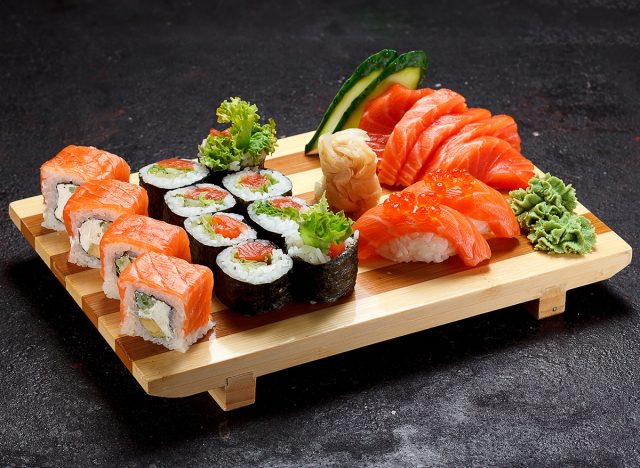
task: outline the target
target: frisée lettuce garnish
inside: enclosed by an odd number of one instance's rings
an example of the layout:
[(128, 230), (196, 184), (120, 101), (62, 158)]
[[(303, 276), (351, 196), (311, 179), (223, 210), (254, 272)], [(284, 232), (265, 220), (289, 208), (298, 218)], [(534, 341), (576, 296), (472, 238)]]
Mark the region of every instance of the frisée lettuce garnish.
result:
[(324, 194), (319, 202), (309, 208), (306, 212), (299, 215), (299, 233), (305, 245), (315, 247), (321, 250), (326, 256), (332, 244), (340, 244), (352, 235), (353, 231), (352, 229), (353, 221), (345, 216), (343, 211), (336, 213), (330, 211)]
[(254, 206), (255, 214), (260, 215), (264, 215), (280, 217), (280, 218), (285, 219), (297, 220), (299, 218), (300, 214), (299, 210), (291, 206), (279, 207), (274, 206), (269, 200), (260, 200), (255, 202)]
[(231, 169), (236, 170), (243, 166), (258, 166), (266, 157), (274, 151), (277, 140), (276, 135), (276, 125), (273, 119), (269, 119), (267, 124), (259, 124), (260, 117), (257, 111), (257, 107), (237, 97), (233, 97), (228, 100), (223, 101), (216, 111), (218, 123), (230, 123), (231, 125), (227, 131), (222, 132), (212, 131), (198, 148), (201, 163), (214, 171), (218, 171)]

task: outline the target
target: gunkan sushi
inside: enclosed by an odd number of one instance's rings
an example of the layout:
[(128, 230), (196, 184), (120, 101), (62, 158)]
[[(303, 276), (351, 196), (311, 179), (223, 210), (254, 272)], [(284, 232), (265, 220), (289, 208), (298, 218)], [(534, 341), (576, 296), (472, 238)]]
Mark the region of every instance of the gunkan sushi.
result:
[(147, 252), (137, 258), (121, 274), (118, 280), (120, 303), (121, 333), (141, 337), (146, 340), (162, 345), (169, 349), (186, 352), (188, 348), (214, 326), (211, 317), (212, 304), (213, 276), (211, 270), (204, 266), (191, 264), (184, 260), (154, 252)]
[(431, 196), (426, 193), (394, 192), (381, 204), (369, 210), (357, 220), (352, 229), (359, 231), (359, 259), (365, 261), (380, 256), (396, 262), (420, 261), (425, 262), (441, 262), (454, 255), (458, 254), (466, 266), (474, 266), (490, 257), (491, 253), (489, 245), (482, 235), (469, 219), (456, 210), (440, 204), (435, 196)]
[(164, 196), (167, 191), (196, 184), (205, 180), (209, 173), (208, 169), (197, 161), (183, 158), (170, 158), (150, 164), (140, 169), (139, 173), (141, 186), (146, 189), (149, 197), (149, 216), (156, 219), (162, 219), (164, 204)]
[(280, 172), (268, 169), (254, 169), (248, 168), (241, 171), (225, 176), (222, 181), (223, 186), (234, 195), (239, 205), (239, 208), (242, 213), (246, 212), (248, 205), (256, 200), (260, 200), (276, 196), (284, 196), (291, 195), (292, 191), (292, 184), (290, 180)]
[(146, 216), (135, 214), (126, 214), (117, 218), (105, 233), (100, 242), (101, 275), (103, 279), (103, 290), (106, 296), (116, 300), (119, 296), (117, 285), (117, 280), (122, 272), (135, 258), (148, 251), (152, 251), (184, 259), (191, 263), (191, 257), (188, 237), (184, 229)]
[(274, 244), (264, 240), (251, 240), (226, 248), (216, 258), (216, 296), (221, 302), (234, 311), (249, 315), (253, 315), (270, 311), (281, 307), (291, 300), (291, 280), (290, 275), (293, 264), (292, 259)]
[(63, 217), (70, 240), (69, 262), (98, 269), (101, 265), (100, 260), (100, 242), (104, 234), (110, 226), (121, 214), (138, 214), (146, 216), (148, 207), (148, 198), (145, 190), (137, 185), (112, 179), (88, 181), (77, 189), (69, 199), (63, 211)]
[(244, 241), (256, 239), (257, 235), (255, 230), (246, 224), (243, 216), (231, 213), (211, 213), (187, 218), (184, 223), (189, 239), (193, 262), (210, 267), (214, 269), (217, 255), (226, 248)]
[(233, 196), (226, 190), (216, 185), (210, 184), (197, 184), (197, 185), (185, 187), (169, 191), (164, 195), (164, 209), (162, 218), (166, 222), (180, 226), (183, 226), (184, 221), (189, 217), (210, 213), (232, 211), (237, 204)]
[(291, 196), (279, 196), (255, 201), (250, 204), (247, 209), (247, 213), (250, 220), (257, 226), (258, 236), (259, 238), (268, 240), (283, 248), (285, 244), (283, 236), (298, 230), (298, 225), (297, 220), (301, 213), (307, 212), (308, 206), (304, 200)]
[(43, 226), (58, 231), (65, 231), (63, 211), (67, 201), (79, 186), (90, 180), (116, 179), (129, 183), (130, 171), (129, 165), (121, 157), (93, 147), (70, 145), (61, 150), (56, 156), (43, 164), (40, 169), (40, 175), (41, 191), (44, 199)]

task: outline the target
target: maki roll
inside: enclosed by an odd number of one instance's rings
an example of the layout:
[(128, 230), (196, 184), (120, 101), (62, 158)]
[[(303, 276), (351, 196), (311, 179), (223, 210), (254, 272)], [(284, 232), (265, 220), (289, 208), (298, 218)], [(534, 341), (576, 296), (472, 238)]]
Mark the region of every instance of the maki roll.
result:
[(271, 242), (262, 240), (255, 240), (241, 243), (223, 250), (216, 259), (216, 295), (221, 302), (231, 309), (244, 314), (253, 315), (270, 311), (281, 307), (291, 300), (291, 283), (290, 274), (293, 264), (291, 258)]
[(103, 281), (103, 290), (106, 296), (113, 299), (118, 299), (119, 295), (117, 285), (117, 280), (123, 270), (137, 257), (147, 251), (151, 251), (181, 258), (190, 262), (191, 258), (189, 246), (189, 239), (184, 229), (149, 217), (135, 214), (129, 214), (118, 217), (106, 232), (100, 242), (101, 274)]
[(211, 170), (210, 182), (218, 184), (227, 175), (247, 167), (263, 168), (266, 157), (274, 151), (277, 142), (275, 124), (272, 118), (266, 123), (260, 124), (260, 116), (257, 112), (257, 107), (237, 97), (233, 97), (228, 100), (223, 101), (216, 111), (218, 123), (229, 123), (230, 127), (222, 131), (211, 129), (209, 134), (198, 147), (200, 162)]
[(299, 301), (312, 303), (323, 302), (333, 302), (348, 294), (354, 289), (358, 270), (358, 234), (352, 231), (353, 221), (346, 217), (343, 212), (336, 213), (330, 212), (324, 195), (318, 204), (312, 206), (304, 213), (300, 215), (298, 230), (286, 235), (287, 252), (293, 258), (293, 284), (294, 298)]
[(167, 191), (203, 182), (209, 173), (208, 169), (197, 161), (188, 159), (178, 158), (170, 158), (146, 166), (140, 169), (139, 173), (141, 186), (146, 189), (149, 197), (149, 216), (156, 219), (162, 219), (164, 204), (164, 196)]
[(215, 325), (211, 321), (213, 278), (211, 270), (205, 266), (191, 264), (184, 260), (154, 252), (147, 252), (139, 257), (123, 271), (118, 280), (120, 303), (121, 332), (126, 335), (138, 336), (171, 349), (183, 352)]
[(213, 213), (187, 218), (184, 223), (189, 239), (193, 262), (210, 267), (214, 269), (217, 255), (226, 248), (244, 241), (256, 239), (256, 231), (246, 224), (243, 216), (230, 213)]
[(210, 184), (198, 184), (194, 186), (185, 187), (167, 192), (164, 197), (164, 209), (162, 217), (164, 221), (178, 226), (182, 226), (186, 218), (214, 212), (229, 211), (233, 210), (236, 204), (234, 197), (227, 191), (216, 185)]
[(292, 184), (290, 180), (280, 172), (268, 169), (264, 169), (256, 170), (248, 168), (233, 174), (228, 175), (223, 179), (222, 184), (236, 199), (242, 212), (246, 212), (248, 205), (254, 201), (277, 196), (284, 196), (291, 195), (292, 191)]
[(76, 190), (66, 204), (63, 214), (66, 229), (70, 239), (70, 249), (68, 257), (68, 262), (97, 269), (101, 266), (100, 257), (100, 243), (103, 236), (112, 223), (120, 216), (126, 214), (134, 214), (147, 215), (148, 200), (146, 191), (137, 185), (112, 179), (88, 181)]
[(253, 202), (248, 206), (247, 211), (248, 217), (257, 227), (258, 233), (258, 237), (269, 240), (283, 249), (285, 246), (284, 236), (299, 229), (297, 221), (301, 213), (305, 212), (308, 208), (307, 202), (299, 198), (291, 196), (285, 196), (283, 197), (274, 197), (262, 200), (257, 200)]
[(116, 179), (125, 182), (129, 182), (130, 172), (129, 166), (121, 157), (93, 147), (70, 145), (61, 150), (56, 156), (43, 164), (40, 169), (41, 192), (44, 200), (43, 221), (42, 226), (59, 231), (65, 231), (63, 212), (67, 201), (79, 186), (90, 180)]

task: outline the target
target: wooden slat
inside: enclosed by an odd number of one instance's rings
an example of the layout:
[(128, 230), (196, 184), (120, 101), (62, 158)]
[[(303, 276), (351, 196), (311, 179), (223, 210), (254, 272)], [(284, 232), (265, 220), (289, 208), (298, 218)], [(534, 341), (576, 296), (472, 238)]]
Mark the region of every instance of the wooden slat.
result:
[[(11, 218), (89, 318), (145, 390), (152, 394), (167, 396), (183, 396), (207, 390), (225, 406), (238, 399), (245, 403), (252, 399), (252, 384), (257, 376), (394, 337), (468, 317), (506, 306), (527, 301), (536, 301), (536, 313), (544, 315), (557, 312), (562, 291), (610, 277), (629, 263), (632, 249), (581, 204), (577, 211), (592, 220), (598, 234), (598, 243), (594, 252), (585, 256), (552, 256), (534, 251), (524, 237), (490, 240), (493, 257), (476, 268), (466, 268), (457, 257), (440, 264), (396, 264), (383, 260), (360, 266), (355, 292), (334, 304), (290, 304), (278, 311), (254, 317), (245, 317), (228, 310), (216, 299), (213, 303), (213, 318), (217, 323), (215, 330), (194, 344), (186, 354), (171, 351), (137, 337), (121, 336), (119, 328), (118, 301), (106, 299), (101, 289), (102, 283), (98, 270), (82, 268), (66, 263), (68, 241), (65, 234), (42, 229), (42, 197), (38, 196), (10, 203), (9, 210)], [(293, 181), (295, 194), (311, 202), (315, 184), (321, 176), (317, 157), (306, 157), (300, 151), (311, 136), (311, 132), (281, 140), (275, 154), (268, 159), (267, 166), (285, 172)], [(137, 183), (137, 174), (132, 174), (131, 180)]]

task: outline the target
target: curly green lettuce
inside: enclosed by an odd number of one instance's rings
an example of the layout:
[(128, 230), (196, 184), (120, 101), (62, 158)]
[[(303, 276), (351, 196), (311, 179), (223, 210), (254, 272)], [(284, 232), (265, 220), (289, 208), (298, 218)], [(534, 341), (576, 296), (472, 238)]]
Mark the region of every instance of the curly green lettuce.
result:
[(255, 213), (259, 215), (263, 214), (265, 215), (278, 217), (282, 219), (289, 219), (297, 221), (301, 213), (296, 208), (290, 207), (284, 207), (280, 208), (272, 205), (269, 200), (262, 200), (254, 202), (254, 207)]
[(594, 228), (590, 221), (586, 218), (570, 212), (566, 212), (560, 217), (556, 216), (552, 216), (548, 219), (536, 223), (527, 238), (533, 243), (536, 250), (540, 250), (555, 254), (561, 254), (570, 253), (583, 254), (591, 252), (596, 241), (596, 236)]
[(330, 211), (324, 194), (321, 199), (317, 204), (310, 207), (308, 211), (300, 214), (299, 229), (300, 235), (305, 245), (319, 248), (326, 256), (332, 244), (340, 244), (352, 235), (353, 231), (352, 229), (353, 221), (345, 216), (343, 211), (336, 213)]
[(215, 171), (225, 170), (260, 165), (269, 154), (273, 153), (277, 142), (276, 133), (276, 125), (273, 119), (269, 119), (267, 124), (259, 124), (260, 116), (257, 112), (257, 107), (237, 97), (233, 97), (228, 100), (223, 101), (216, 111), (218, 123), (230, 123), (231, 125), (226, 132), (215, 132), (207, 137), (198, 148), (201, 163)]
[(552, 216), (561, 216), (567, 212), (573, 212), (577, 205), (575, 190), (571, 184), (566, 185), (562, 180), (547, 173), (541, 178), (535, 175), (529, 182), (529, 186), (525, 189), (520, 189), (510, 192), (511, 200), (511, 207), (522, 229), (530, 229), (540, 220), (548, 219)]

